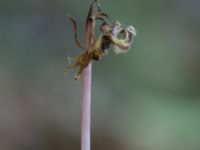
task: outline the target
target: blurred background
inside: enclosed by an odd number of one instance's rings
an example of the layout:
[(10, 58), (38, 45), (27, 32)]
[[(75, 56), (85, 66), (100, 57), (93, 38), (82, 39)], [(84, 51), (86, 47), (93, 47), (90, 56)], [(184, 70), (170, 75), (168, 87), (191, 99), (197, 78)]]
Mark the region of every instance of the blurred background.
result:
[[(111, 49), (109, 53), (102, 61), (93, 63), (92, 106), (92, 150), (194, 150), (200, 149), (200, 28), (200, 1), (196, 0), (114, 0), (102, 1), (102, 7), (110, 16), (110, 20), (117, 20), (127, 25), (134, 25), (138, 32), (133, 48), (125, 55), (115, 55)], [(20, 0), (16, 1), (0, 0), (0, 150), (80, 150), (81, 81), (74, 81), (73, 77), (76, 72), (72, 71), (66, 76), (62, 75), (64, 68), (68, 65), (67, 56), (75, 56), (81, 52), (74, 42), (72, 26), (65, 17), (69, 14), (77, 18), (79, 34), (83, 38), (85, 20), (91, 0), (80, 1), (76, 0)]]

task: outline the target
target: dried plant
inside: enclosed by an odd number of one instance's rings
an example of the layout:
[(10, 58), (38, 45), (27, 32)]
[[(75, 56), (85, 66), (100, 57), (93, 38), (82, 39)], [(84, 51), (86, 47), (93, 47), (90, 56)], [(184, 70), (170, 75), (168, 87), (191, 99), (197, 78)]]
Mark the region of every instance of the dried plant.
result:
[[(74, 57), (72, 63), (66, 68), (65, 73), (67, 73), (69, 69), (78, 68), (79, 70), (75, 78), (76, 80), (80, 79), (82, 72), (83, 74), (83, 83), (82, 104), (82, 108), (81, 143), (81, 150), (90, 150), (90, 129), (91, 107), (91, 66), (91, 61), (97, 61), (101, 60), (101, 58), (107, 54), (109, 49), (113, 49), (116, 54), (122, 53), (126, 53), (131, 47), (133, 43), (136, 32), (134, 26), (123, 26), (120, 22), (116, 21), (110, 22), (108, 20), (108, 14), (102, 10), (100, 5), (99, 0), (94, 0), (90, 6), (87, 18), (86, 17), (85, 34), (85, 42), (83, 45), (79, 40), (77, 30), (77, 25), (76, 21), (73, 17), (69, 15), (68, 18), (71, 21), (73, 25), (75, 41), (76, 43), (83, 51), (79, 56)], [(95, 24), (97, 20), (101, 20), (102, 23), (99, 29), (100, 31), (100, 35), (96, 37), (94, 31), (96, 28)]]
[[(75, 40), (77, 44), (80, 48), (84, 50), (80, 55), (74, 58), (72, 64), (67, 67), (65, 71), (66, 73), (69, 69), (74, 68), (79, 68), (78, 74), (75, 77), (76, 80), (80, 78), (80, 76), (84, 70), (93, 60), (95, 61), (99, 61), (102, 57), (106, 55), (109, 48), (111, 47), (117, 54), (122, 53), (126, 53), (131, 47), (133, 43), (134, 37), (136, 36), (136, 32), (134, 27), (132, 26), (125, 26), (120, 23), (120, 22), (116, 21), (112, 22), (113, 23), (108, 22), (108, 14), (102, 11), (98, 0), (96, 0), (91, 4), (88, 16), (86, 22), (86, 26), (90, 26), (89, 32), (90, 30), (89, 37), (89, 44), (82, 45), (80, 41), (79, 42), (77, 31), (77, 25), (76, 21), (73, 17), (69, 15), (68, 18), (73, 24), (75, 36)], [(101, 24), (100, 28), (101, 33), (97, 38), (94, 33), (95, 25), (96, 20), (101, 20), (102, 22), (102, 26)], [(96, 12), (93, 12), (95, 3), (97, 5), (97, 9)]]

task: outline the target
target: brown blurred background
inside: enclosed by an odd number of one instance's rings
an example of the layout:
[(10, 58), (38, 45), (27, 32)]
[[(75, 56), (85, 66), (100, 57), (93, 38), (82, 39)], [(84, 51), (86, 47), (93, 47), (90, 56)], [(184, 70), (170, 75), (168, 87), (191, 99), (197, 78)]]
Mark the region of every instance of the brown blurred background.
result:
[[(102, 7), (110, 16), (110, 20), (117, 20), (127, 25), (134, 25), (138, 32), (133, 49), (126, 55), (116, 55), (110, 50), (109, 54), (102, 61), (93, 63), (92, 120), (92, 150), (195, 150), (200, 149), (200, 44), (200, 0), (154, 0), (150, 1), (138, 0), (109, 1), (102, 0)], [(80, 36), (83, 37), (84, 21), (91, 1), (65, 0), (20, 0), (16, 1), (0, 0), (0, 150), (80, 150), (80, 135), (81, 81), (73, 81), (74, 70), (67, 77), (62, 74), (68, 63), (65, 57), (78, 55), (80, 51), (75, 44), (71, 25), (65, 17), (69, 14), (77, 18)]]

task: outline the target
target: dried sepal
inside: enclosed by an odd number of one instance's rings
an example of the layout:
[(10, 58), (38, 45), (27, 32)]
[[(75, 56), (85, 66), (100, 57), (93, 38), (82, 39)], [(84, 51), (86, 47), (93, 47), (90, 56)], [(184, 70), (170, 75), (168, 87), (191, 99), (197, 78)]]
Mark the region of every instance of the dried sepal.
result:
[(78, 46), (82, 49), (84, 49), (83, 43), (82, 45), (78, 38), (77, 25), (77, 21), (76, 23), (75, 17), (74, 19), (71, 15), (67, 15), (69, 16), (67, 17), (69, 21), (71, 21), (73, 26), (74, 34), (75, 41)]

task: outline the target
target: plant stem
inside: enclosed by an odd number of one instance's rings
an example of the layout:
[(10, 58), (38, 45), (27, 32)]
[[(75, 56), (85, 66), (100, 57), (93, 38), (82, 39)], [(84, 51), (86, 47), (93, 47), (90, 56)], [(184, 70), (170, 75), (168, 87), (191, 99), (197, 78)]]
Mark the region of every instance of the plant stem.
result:
[[(85, 70), (84, 69), (83, 75), (82, 100), (82, 112), (81, 129), (81, 150), (90, 150), (90, 145), (91, 137), (90, 139), (91, 133), (91, 86), (92, 80), (91, 82), (92, 74), (92, 66), (91, 62)], [(93, 21), (94, 20), (90, 19), (91, 12), (89, 10), (88, 16), (86, 21), (85, 30), (85, 46), (87, 50), (90, 46), (92, 42), (91, 36), (93, 31)]]
[(92, 68), (92, 64), (90, 64), (85, 70), (83, 74), (83, 85), (82, 102), (82, 115), (81, 132), (81, 150), (90, 150), (90, 139), (91, 121), (91, 80)]

